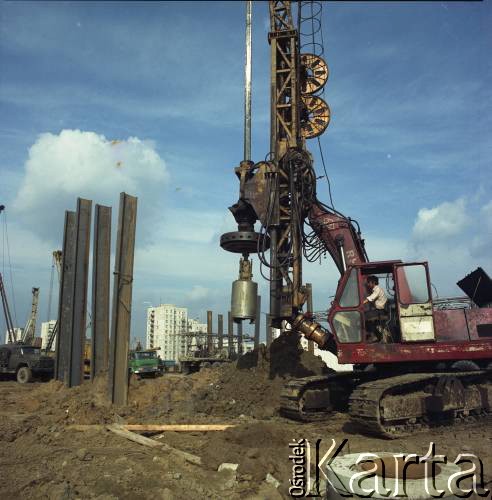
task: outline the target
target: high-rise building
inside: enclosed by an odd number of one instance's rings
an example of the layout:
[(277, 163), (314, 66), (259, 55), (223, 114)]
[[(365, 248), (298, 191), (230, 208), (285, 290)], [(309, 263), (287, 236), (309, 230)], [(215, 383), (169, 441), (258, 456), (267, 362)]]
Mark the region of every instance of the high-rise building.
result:
[[(56, 324), (56, 320), (50, 320), (47, 322), (42, 322), (41, 327), (42, 350), (43, 348), (44, 350), (47, 346), (48, 340), (53, 331), (54, 328)], [(55, 349), (55, 344), (54, 341), (51, 350), (54, 351)]]
[[(23, 328), (19, 328), (17, 327), (13, 329), (14, 331), (14, 342), (20, 341), (22, 337), (23, 332)], [(8, 329), (5, 334), (5, 344), (9, 343), (9, 334)]]
[(160, 349), (159, 356), (165, 360), (173, 360), (178, 362), (180, 357), (186, 356), (188, 351), (187, 338), (188, 325), (187, 308), (176, 307), (175, 305), (167, 304), (162, 304), (158, 306), (147, 309), (147, 327), (146, 344), (148, 349)]

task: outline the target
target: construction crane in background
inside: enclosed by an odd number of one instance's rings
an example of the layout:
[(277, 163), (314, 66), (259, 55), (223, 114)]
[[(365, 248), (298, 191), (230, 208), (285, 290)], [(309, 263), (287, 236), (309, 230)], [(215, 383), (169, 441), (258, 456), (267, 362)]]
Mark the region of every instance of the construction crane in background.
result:
[[(371, 432), (385, 437), (396, 437), (443, 422), (452, 422), (471, 415), (479, 417), (492, 413), (492, 282), (481, 267), (457, 283), (469, 297), (466, 307), (456, 308), (456, 301), (449, 307), (441, 300), (438, 307), (434, 307), (428, 262), (370, 261), (357, 223), (334, 208), (319, 138), (320, 155), (330, 194), (330, 207), (317, 198), (317, 178), (307, 140), (317, 138), (325, 131), (330, 121), (330, 108), (320, 96), (328, 78), (328, 68), (323, 58), (322, 3), (313, 1), (298, 2), (297, 23), (294, 18), (291, 1), (270, 1), (271, 105), (270, 151), (265, 160), (255, 163), (248, 158), (251, 116), (245, 116), (245, 153), (235, 173), (239, 180), (239, 200), (229, 208), (238, 225), (238, 230), (221, 235), (220, 246), (227, 251), (241, 254), (239, 278), (232, 285), (231, 311), (235, 321), (254, 318), (257, 286), (252, 280), (251, 253), (258, 256), (261, 268), (270, 270), (266, 278), (270, 285), (270, 325), (302, 334), (336, 356), (340, 364), (354, 364), (354, 371), (289, 381), (282, 394), (281, 410), (284, 415), (298, 420), (313, 421), (328, 418), (333, 410), (349, 411), (351, 418)], [(302, 276), (302, 260), (315, 261), (328, 253), (341, 274), (334, 300), (327, 314), (329, 328), (324, 328), (303, 310), (308, 295)], [(389, 300), (377, 314), (367, 309), (368, 284), (375, 279), (385, 288)], [(247, 22), (250, 27), (251, 5), (248, 1)], [(250, 84), (246, 70), (246, 102)], [(252, 107), (245, 102), (246, 115)], [(301, 52), (306, 45), (311, 51)]]
[(38, 307), (39, 297), (39, 288), (33, 286), (32, 291), (32, 296), (31, 311), (25, 326), (21, 338), (21, 343), (28, 345), (32, 345), (34, 341), (35, 337), (36, 324)]
[[(4, 314), (7, 332), (8, 343), (14, 343), (17, 339), (16, 340), (15, 330), (9, 306), (8, 301), (7, 294), (1, 272), (0, 275), (0, 292)], [(9, 263), (10, 265), (10, 255), (8, 238), (6, 217), (4, 213), (3, 237), (7, 247), (8, 257)], [(0, 204), (0, 214), (5, 211), (5, 206)], [(15, 308), (15, 302), (14, 304), (14, 310)], [(11, 276), (12, 279), (12, 273)]]
[(0, 272), (0, 293), (6, 325), (7, 331), (8, 343), (15, 343), (16, 339), (15, 336), (15, 332), (9, 307), (8, 302), (6, 291), (3, 282), (2, 274)]
[[(54, 273), (55, 267), (57, 272), (59, 286), (60, 285), (62, 264), (62, 250), (55, 250), (52, 254), (52, 267), (51, 272), (50, 287), (48, 307), (48, 316), (47, 321), (50, 322), (51, 311), (52, 293), (53, 289)], [(54, 325), (52, 330), (49, 333), (45, 349), (47, 352), (51, 351), (53, 345), (58, 331), (58, 319)]]

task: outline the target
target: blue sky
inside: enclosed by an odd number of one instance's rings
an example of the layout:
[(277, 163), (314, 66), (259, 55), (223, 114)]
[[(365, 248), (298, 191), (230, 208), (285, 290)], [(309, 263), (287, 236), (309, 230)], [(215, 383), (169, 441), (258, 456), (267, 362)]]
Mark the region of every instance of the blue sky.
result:
[[(115, 226), (118, 194), (122, 189), (139, 196), (138, 239), (135, 264), (133, 336), (141, 336), (145, 329), (144, 314), (148, 303), (170, 302), (189, 307), (191, 315), (205, 319), (206, 308), (226, 313), (230, 283), (237, 275), (237, 258), (218, 249), (218, 235), (235, 225), (227, 209), (237, 198), (237, 182), (232, 170), (242, 157), (243, 66), (244, 60), (244, 4), (240, 2), (3, 2), (0, 6), (0, 203), (6, 204), (18, 321), (22, 325), (28, 313), (31, 286), (41, 286), (40, 320), (45, 321), (52, 250), (60, 247), (64, 209), (74, 209), (77, 194), (114, 207)], [(491, 150), (492, 5), (488, 2), (328, 2), (323, 9), (324, 52), (331, 74), (324, 95), (332, 110), (332, 122), (321, 140), (337, 209), (360, 221), (371, 258), (430, 259), (432, 278), (441, 294), (458, 293), (454, 283), (481, 264), (492, 275), (492, 207), (490, 167)], [(267, 2), (253, 5), (253, 160), (263, 159), (269, 148), (269, 59)], [(306, 280), (313, 282), (316, 309), (325, 309), (336, 286), (337, 274), (332, 261), (306, 266)], [(321, 175), (316, 141), (308, 142)], [(327, 199), (326, 181), (319, 180), (319, 197)], [(122, 140), (121, 150), (114, 150), (108, 145), (110, 140)], [(116, 168), (113, 159), (124, 158), (123, 166)], [(267, 288), (256, 273), (264, 296)]]

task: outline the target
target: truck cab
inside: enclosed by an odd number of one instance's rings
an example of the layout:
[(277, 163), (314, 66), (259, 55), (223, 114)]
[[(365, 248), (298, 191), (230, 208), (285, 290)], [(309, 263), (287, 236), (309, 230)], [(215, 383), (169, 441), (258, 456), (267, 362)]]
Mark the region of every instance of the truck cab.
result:
[(50, 357), (42, 355), (39, 347), (29, 345), (11, 344), (0, 345), (0, 373), (3, 373), (15, 375), (18, 383), (30, 383), (34, 378), (47, 379), (53, 377), (54, 367), (54, 360)]
[(137, 351), (131, 351), (129, 354), (129, 367), (130, 373), (135, 374), (140, 377), (156, 377), (160, 371), (159, 362), (156, 351), (154, 350), (141, 350)]

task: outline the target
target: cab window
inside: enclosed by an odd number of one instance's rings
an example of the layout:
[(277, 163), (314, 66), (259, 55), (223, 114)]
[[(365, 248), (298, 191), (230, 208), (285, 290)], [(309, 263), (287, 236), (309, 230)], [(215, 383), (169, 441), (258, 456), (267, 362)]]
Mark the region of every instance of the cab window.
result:
[(360, 301), (359, 298), (359, 293), (357, 275), (357, 269), (352, 269), (349, 277), (345, 285), (345, 287), (339, 301), (340, 307), (348, 308), (349, 307), (357, 307)]
[(361, 342), (361, 314), (357, 311), (338, 311), (333, 318), (333, 325), (339, 342), (344, 343), (350, 343)]
[(421, 304), (429, 302), (430, 298), (428, 289), (426, 269), (422, 264), (398, 266), (397, 269), (397, 277), (401, 304)]

